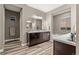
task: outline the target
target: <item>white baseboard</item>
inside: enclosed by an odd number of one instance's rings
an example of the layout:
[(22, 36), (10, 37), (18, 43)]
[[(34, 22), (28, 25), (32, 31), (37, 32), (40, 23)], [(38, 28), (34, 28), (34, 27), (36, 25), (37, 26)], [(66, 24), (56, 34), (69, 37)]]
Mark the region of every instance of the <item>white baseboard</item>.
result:
[(22, 46), (26, 46), (28, 44), (26, 43), (22, 44), (20, 45)]
[(4, 49), (0, 49), (0, 53), (5, 51), (4, 50)]

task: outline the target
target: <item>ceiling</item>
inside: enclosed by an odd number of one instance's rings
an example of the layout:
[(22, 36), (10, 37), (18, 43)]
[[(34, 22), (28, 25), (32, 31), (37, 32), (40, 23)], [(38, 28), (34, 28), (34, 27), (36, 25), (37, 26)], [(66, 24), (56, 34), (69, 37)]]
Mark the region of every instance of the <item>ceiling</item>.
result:
[(63, 5), (64, 4), (26, 4), (29, 6), (35, 8), (44, 12), (47, 12), (52, 10)]

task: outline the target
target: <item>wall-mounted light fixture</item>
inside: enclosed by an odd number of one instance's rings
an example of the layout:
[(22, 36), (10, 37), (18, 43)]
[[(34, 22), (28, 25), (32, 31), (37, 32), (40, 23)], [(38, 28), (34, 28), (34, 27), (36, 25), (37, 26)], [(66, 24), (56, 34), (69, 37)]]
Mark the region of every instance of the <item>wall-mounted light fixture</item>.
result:
[(27, 23), (31, 23), (31, 21), (26, 21)]
[(37, 19), (43, 19), (41, 16), (33, 15), (32, 18)]

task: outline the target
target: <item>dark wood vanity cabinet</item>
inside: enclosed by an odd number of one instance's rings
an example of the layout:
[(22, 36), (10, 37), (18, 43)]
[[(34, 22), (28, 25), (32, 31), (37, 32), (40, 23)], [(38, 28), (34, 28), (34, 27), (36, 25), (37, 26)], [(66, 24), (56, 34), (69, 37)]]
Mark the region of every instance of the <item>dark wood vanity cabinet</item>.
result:
[(34, 33), (27, 33), (27, 44), (28, 46), (32, 46), (43, 42), (51, 40), (50, 39), (50, 32), (36, 32)]
[(76, 49), (76, 47), (71, 45), (65, 44), (54, 40), (53, 42), (54, 46), (53, 44), (53, 49), (54, 55), (75, 55)]

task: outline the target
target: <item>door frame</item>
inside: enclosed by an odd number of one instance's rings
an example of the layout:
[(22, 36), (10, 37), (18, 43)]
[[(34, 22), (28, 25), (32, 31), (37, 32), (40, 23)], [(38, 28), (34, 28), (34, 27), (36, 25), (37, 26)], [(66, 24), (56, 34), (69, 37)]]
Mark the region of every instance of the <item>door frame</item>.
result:
[[(4, 11), (3, 13), (4, 15), (3, 19), (4, 17), (4, 23), (3, 21), (4, 26), (3, 29), (4, 27), (3, 33), (4, 31), (4, 35), (3, 38), (4, 36), (3, 45), (3, 53), (5, 48), (4, 46), (5, 44), (5, 38), (6, 40), (5, 35), (5, 8), (6, 10), (5, 5), (4, 3), (3, 7), (4, 9), (3, 8)], [(21, 44), (20, 44), (22, 47), (21, 35), (21, 31), (22, 23), (21, 25), (22, 21), (22, 11), (23, 11), (21, 7), (16, 6), (19, 8), (20, 8), (20, 20), (19, 18), (20, 22), (20, 25), (19, 23), (20, 27), (20, 38)]]

